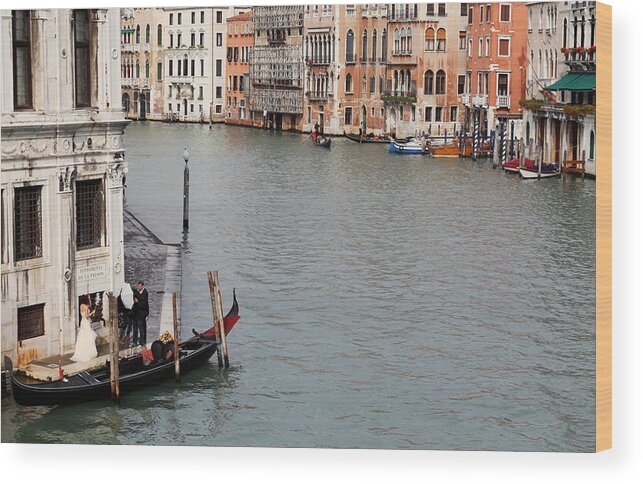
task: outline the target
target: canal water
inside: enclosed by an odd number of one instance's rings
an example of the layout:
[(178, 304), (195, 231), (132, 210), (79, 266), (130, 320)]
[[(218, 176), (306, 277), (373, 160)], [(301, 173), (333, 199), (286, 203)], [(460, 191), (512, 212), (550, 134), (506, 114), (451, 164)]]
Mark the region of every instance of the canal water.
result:
[(180, 385), (170, 382), (124, 396), (120, 405), (103, 402), (48, 408), (19, 408), (5, 398), (2, 403), (2, 440), (24, 442), (421, 449), (459, 449), (541, 451), (590, 451), (594, 450), (595, 274), (595, 181), (572, 178), (526, 181), (493, 168), (491, 162), (389, 155), (386, 145), (360, 145), (342, 138), (333, 139), (331, 150), (316, 147), (303, 135), (220, 126), (132, 123), (127, 129), (127, 207), (165, 242), (181, 242), (183, 148), (190, 152), (190, 227), (184, 260), (182, 311), (183, 334), (208, 327), (212, 317), (205, 271), (218, 268), (227, 311), (235, 287), (243, 317), (229, 336), (231, 369), (220, 372), (214, 358), (210, 364), (183, 377)]

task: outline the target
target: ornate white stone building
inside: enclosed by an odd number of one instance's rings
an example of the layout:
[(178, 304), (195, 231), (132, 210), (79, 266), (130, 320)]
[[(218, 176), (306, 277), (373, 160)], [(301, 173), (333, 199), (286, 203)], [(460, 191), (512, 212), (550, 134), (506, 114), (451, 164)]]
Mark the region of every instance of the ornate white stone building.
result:
[(223, 122), (225, 101), (227, 18), (247, 9), (240, 7), (187, 7), (122, 9), (121, 22), (122, 75), (123, 107), (132, 119), (147, 119), (190, 122)]
[[(2, 177), (1, 181), (2, 223), (1, 284), (2, 301), (1, 352), (12, 357), (16, 366), (23, 366), (35, 359), (73, 351), (79, 319), (79, 301), (91, 298), (94, 305), (105, 292), (121, 287), (124, 279), (123, 228), (123, 179), (127, 169), (123, 154), (123, 131), (127, 123), (121, 110), (119, 9), (53, 10), (1, 10), (2, 32)], [(99, 333), (106, 330), (99, 320), (93, 326)]]

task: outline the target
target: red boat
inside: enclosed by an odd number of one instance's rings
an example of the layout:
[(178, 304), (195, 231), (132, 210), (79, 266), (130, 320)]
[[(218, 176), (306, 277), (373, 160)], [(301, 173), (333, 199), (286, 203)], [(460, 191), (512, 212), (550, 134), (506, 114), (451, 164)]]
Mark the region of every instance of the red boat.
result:
[[(515, 173), (519, 173), (519, 169), (521, 168), (521, 164), (520, 160), (516, 158), (502, 163), (502, 167), (505, 171)], [(537, 163), (533, 160), (525, 158), (522, 167), (528, 169), (528, 170), (537, 169)]]

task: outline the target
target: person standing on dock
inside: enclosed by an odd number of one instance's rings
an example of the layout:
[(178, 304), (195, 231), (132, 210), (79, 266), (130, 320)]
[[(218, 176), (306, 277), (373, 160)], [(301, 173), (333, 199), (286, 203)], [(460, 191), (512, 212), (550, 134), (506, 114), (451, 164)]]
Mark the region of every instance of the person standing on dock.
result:
[(148, 292), (145, 287), (144, 281), (142, 280), (138, 282), (136, 290), (134, 293), (134, 305), (132, 310), (133, 326), (133, 341), (135, 345), (145, 346), (146, 342), (146, 318), (148, 317), (149, 313)]

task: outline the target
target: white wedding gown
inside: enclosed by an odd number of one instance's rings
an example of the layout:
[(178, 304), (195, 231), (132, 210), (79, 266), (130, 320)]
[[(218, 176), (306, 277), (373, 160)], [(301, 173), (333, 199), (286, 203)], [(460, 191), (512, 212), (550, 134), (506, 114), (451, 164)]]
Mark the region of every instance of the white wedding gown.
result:
[(77, 335), (75, 351), (70, 360), (77, 362), (85, 362), (97, 357), (97, 351), (95, 341), (97, 336), (91, 327), (90, 319), (83, 317), (80, 324), (80, 328)]

